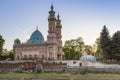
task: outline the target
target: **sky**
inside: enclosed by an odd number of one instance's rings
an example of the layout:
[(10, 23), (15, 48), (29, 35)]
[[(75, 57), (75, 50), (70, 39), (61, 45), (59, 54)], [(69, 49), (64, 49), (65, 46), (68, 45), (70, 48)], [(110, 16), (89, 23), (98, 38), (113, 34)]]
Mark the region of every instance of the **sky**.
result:
[(50, 11), (50, 7), (52, 3), (57, 16), (58, 12), (60, 14), (60, 18), (62, 21), (62, 36), (63, 44), (66, 40), (75, 39), (78, 37), (82, 37), (85, 44), (90, 45), (94, 44), (97, 37), (98, 38), (100, 35), (100, 33), (104, 25), (108, 28), (111, 36), (117, 31), (120, 30), (120, 0), (0, 0), (0, 33), (3, 37), (5, 39), (5, 43), (4, 48), (6, 48), (9, 50), (11, 50), (13, 48), (13, 44), (15, 39), (18, 38), (22, 41), (20, 42), (26, 42), (26, 40), (30, 38), (31, 34), (36, 30), (36, 25), (38, 25), (38, 28), (39, 30), (43, 35), (45, 39), (46, 40), (48, 28), (48, 12)]

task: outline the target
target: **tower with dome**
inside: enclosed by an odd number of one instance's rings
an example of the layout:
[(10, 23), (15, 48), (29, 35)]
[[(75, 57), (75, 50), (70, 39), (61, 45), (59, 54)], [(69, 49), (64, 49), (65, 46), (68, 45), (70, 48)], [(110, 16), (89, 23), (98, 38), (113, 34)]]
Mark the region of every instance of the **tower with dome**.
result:
[(38, 59), (53, 60), (62, 60), (63, 58), (62, 46), (62, 42), (61, 37), (62, 39), (61, 31), (62, 27), (60, 18), (59, 13), (56, 18), (55, 13), (53, 5), (51, 5), (51, 10), (49, 11), (48, 24), (48, 32), (47, 39), (45, 42), (44, 37), (42, 34), (38, 29), (38, 28), (34, 31), (30, 37), (30, 38), (28, 43), (16, 44), (13, 46), (14, 54), (14, 58), (16, 61), (19, 60), (25, 60)]

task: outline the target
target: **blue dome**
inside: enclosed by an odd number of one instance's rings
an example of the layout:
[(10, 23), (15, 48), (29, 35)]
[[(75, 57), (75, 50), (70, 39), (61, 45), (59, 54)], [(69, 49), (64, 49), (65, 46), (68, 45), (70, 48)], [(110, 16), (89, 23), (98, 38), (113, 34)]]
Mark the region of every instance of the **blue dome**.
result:
[(40, 31), (39, 30), (35, 30), (32, 34), (30, 38), (30, 39), (29, 43), (32, 44), (39, 44), (44, 42), (44, 38)]

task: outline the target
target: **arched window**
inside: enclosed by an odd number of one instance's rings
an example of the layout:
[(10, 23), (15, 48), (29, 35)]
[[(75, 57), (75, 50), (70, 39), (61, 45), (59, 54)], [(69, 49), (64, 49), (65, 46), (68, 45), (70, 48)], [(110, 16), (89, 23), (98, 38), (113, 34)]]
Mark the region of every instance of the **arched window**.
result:
[(80, 68), (82, 65), (82, 63), (79, 63)]
[(26, 60), (27, 59), (27, 55), (24, 55), (24, 59)]
[(20, 58), (18, 54), (17, 56), (17, 60), (21, 59)]
[(34, 55), (34, 58), (37, 59), (37, 55)]
[(32, 55), (29, 55), (29, 59), (32, 59)]

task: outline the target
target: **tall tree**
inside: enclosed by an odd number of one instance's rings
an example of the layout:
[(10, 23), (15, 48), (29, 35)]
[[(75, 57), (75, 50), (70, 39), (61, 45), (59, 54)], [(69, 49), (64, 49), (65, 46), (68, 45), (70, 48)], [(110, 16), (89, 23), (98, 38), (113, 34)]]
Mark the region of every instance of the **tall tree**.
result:
[(5, 41), (0, 33), (0, 57), (1, 57), (3, 50), (3, 46)]
[(21, 42), (19, 38), (18, 38), (14, 40), (14, 45), (22, 44), (21, 43)]
[(100, 36), (100, 40), (101, 48), (103, 52), (103, 57), (106, 59), (110, 59), (111, 58), (110, 54), (111, 56), (111, 48), (110, 50), (111, 46), (111, 41), (109, 33), (109, 31), (105, 25), (104, 25)]
[(112, 58), (115, 59), (120, 60), (120, 31), (117, 31), (117, 32), (113, 34), (112, 41)]

